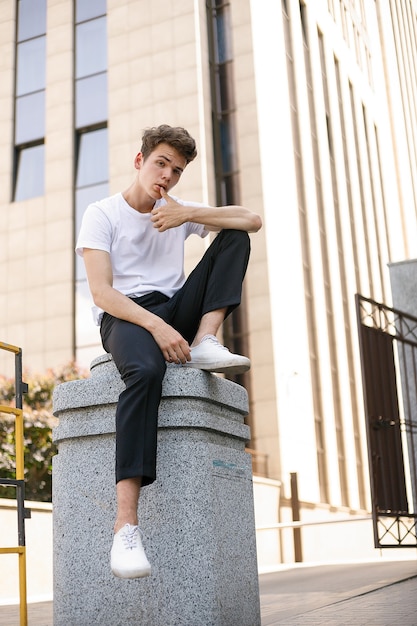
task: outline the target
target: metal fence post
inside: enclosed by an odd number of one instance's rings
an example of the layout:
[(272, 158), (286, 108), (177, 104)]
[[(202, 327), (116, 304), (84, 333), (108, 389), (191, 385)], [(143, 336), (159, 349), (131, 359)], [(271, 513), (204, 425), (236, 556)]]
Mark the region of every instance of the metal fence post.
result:
[[(298, 486), (297, 473), (290, 473), (291, 494), (291, 498), (292, 520), (296, 522), (296, 521), (300, 521), (300, 505), (298, 495)], [(297, 527), (293, 527), (293, 532), (294, 552), (295, 562), (303, 562), (302, 549), (301, 532), (301, 528)]]

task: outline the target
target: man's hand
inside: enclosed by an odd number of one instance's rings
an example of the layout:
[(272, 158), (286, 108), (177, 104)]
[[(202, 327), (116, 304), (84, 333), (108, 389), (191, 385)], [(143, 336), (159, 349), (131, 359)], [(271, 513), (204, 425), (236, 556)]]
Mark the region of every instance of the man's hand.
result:
[(84, 260), (91, 291), (95, 304), (113, 316), (141, 326), (150, 332), (158, 345), (166, 361), (176, 363), (185, 363), (191, 359), (190, 347), (187, 341), (171, 326), (158, 316), (137, 304), (129, 298), (113, 288), (113, 276), (110, 255), (107, 251), (84, 248)]
[(160, 233), (172, 228), (179, 226), (187, 221), (186, 207), (178, 203), (166, 193), (165, 189), (161, 187), (160, 188), (161, 197), (166, 201), (165, 205), (158, 208), (154, 208), (151, 212), (153, 225)]
[(190, 348), (188, 342), (171, 326), (159, 318), (155, 326), (150, 331), (153, 337), (161, 350), (166, 362), (179, 363), (183, 364), (191, 360)]
[(159, 232), (163, 232), (171, 228), (177, 227), (186, 222), (190, 222), (204, 225), (205, 229), (209, 231), (218, 232), (223, 229), (229, 229), (242, 230), (249, 233), (258, 231), (262, 225), (262, 221), (259, 215), (242, 206), (232, 205), (219, 207), (184, 205), (178, 203), (168, 195), (164, 188), (160, 187), (160, 193), (162, 198), (166, 201), (166, 205), (156, 208), (151, 211), (151, 220), (154, 226)]

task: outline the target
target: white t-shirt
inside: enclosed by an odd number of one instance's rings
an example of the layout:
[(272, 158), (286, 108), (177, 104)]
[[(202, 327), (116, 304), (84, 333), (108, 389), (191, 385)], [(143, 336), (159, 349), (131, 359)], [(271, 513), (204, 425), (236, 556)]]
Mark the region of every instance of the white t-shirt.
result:
[[(170, 297), (185, 283), (184, 267), (184, 243), (188, 236), (194, 233), (204, 238), (208, 233), (203, 225), (189, 222), (161, 233), (151, 223), (151, 213), (141, 213), (132, 208), (125, 200), (120, 192), (113, 196), (91, 204), (87, 208), (84, 214), (76, 246), (76, 253), (83, 257), (83, 248), (102, 249), (110, 254), (113, 274), (113, 287), (125, 295), (139, 297), (154, 291), (158, 291)], [(103, 311), (97, 307), (93, 307), (93, 314), (96, 324), (100, 324)], [(202, 204), (184, 201), (174, 198), (179, 203), (186, 206), (203, 206)], [(155, 204), (156, 208), (166, 203), (164, 199), (159, 199)]]

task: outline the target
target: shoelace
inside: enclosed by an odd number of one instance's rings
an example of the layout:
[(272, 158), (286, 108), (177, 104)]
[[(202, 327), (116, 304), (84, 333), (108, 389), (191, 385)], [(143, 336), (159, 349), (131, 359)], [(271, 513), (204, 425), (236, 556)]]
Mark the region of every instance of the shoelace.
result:
[(126, 549), (131, 550), (135, 548), (137, 544), (137, 537), (139, 533), (139, 528), (136, 526), (131, 526), (124, 531), (121, 535), (122, 540)]
[(202, 338), (202, 339), (200, 343), (205, 342), (207, 342), (206, 341), (211, 343), (217, 347), (225, 351), (229, 352), (229, 350), (226, 346), (222, 345), (214, 335), (207, 335)]

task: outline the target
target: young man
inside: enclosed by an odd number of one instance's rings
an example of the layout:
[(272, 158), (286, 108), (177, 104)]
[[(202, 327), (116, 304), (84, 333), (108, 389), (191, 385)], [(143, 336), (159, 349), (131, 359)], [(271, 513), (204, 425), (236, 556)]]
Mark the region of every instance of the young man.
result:
[[(258, 231), (261, 226), (261, 217), (241, 206), (211, 207), (179, 200), (168, 194), (180, 178), (186, 166), (197, 154), (194, 140), (185, 129), (162, 125), (144, 131), (141, 150), (134, 160), (136, 178), (124, 192), (89, 205), (84, 215), (76, 250), (84, 259), (96, 320), (99, 325), (104, 349), (111, 354), (126, 386), (119, 399), (116, 414), (116, 482), (117, 512), (111, 556), (111, 568), (115, 575), (126, 579), (150, 575), (151, 568), (143, 549), (138, 528), (138, 504), (140, 488), (153, 482), (156, 476), (157, 419), (166, 362), (216, 372), (242, 373), (250, 367), (249, 358), (231, 353), (217, 341), (216, 335), (225, 317), (240, 303), (242, 283), (249, 258), (250, 246), (248, 233)], [(186, 281), (183, 268), (185, 238), (194, 233), (204, 238), (211, 230), (219, 233)]]

